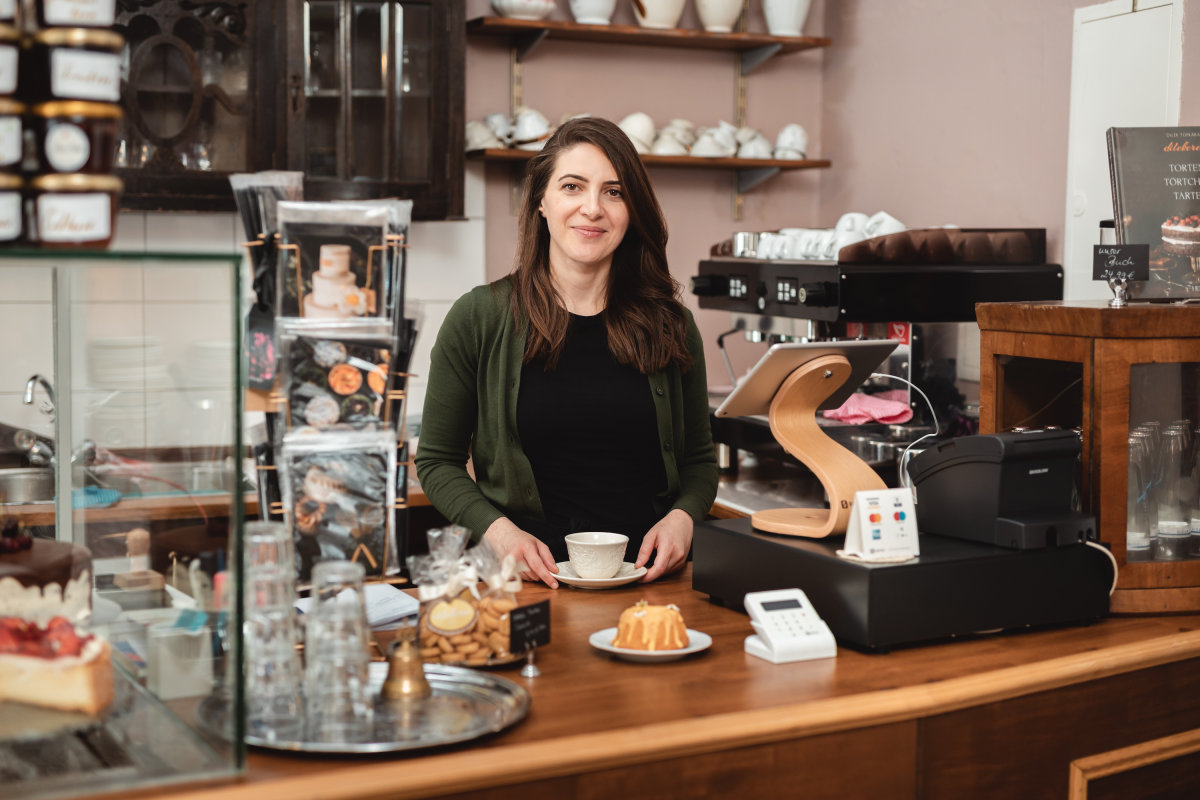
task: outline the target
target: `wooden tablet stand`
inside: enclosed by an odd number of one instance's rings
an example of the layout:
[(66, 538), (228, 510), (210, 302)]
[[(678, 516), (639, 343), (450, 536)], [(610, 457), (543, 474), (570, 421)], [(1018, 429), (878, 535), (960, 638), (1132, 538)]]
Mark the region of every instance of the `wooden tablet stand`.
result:
[(816, 358), (800, 366), (785, 379), (771, 401), (768, 418), (773, 435), (783, 448), (811, 470), (823, 486), (831, 508), (775, 508), (754, 513), (751, 518), (754, 528), (767, 532), (815, 538), (844, 533), (847, 528), (855, 493), (861, 490), (887, 489), (886, 484), (869, 465), (825, 434), (815, 420), (820, 405), (845, 383), (851, 372), (850, 361), (844, 356), (835, 354)]

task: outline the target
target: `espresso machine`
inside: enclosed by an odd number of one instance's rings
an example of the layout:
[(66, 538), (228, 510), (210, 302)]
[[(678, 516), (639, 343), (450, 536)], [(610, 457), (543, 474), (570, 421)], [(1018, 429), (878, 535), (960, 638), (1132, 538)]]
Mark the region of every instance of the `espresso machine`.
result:
[[(953, 343), (944, 341), (956, 328), (939, 323), (975, 322), (975, 303), (1062, 299), (1063, 275), (1061, 265), (1046, 263), (1046, 232), (1038, 228), (909, 229), (862, 240), (815, 258), (787, 258), (798, 251), (784, 233), (739, 233), (712, 248), (711, 258), (701, 261), (690, 285), (701, 308), (729, 311), (732, 327), (717, 340), (733, 383), (737, 380), (725, 350), (724, 338), (735, 333), (764, 344), (881, 338), (899, 340), (899, 346), (877, 372), (900, 380), (871, 377), (863, 388), (868, 393), (892, 390), (913, 409), (913, 419), (905, 425), (868, 424), (853, 426), (831, 425), (827, 433), (876, 468), (890, 485), (895, 485), (897, 459), (910, 442), (934, 430), (934, 421), (924, 401), (909, 393), (911, 384), (924, 388), (935, 408), (945, 404), (945, 391), (953, 394), (956, 377), (952, 358), (927, 358), (928, 353), (953, 351)], [(727, 473), (737, 472), (740, 452), (772, 453), (776, 448), (764, 418), (718, 419), (711, 419), (722, 468)], [(724, 398), (713, 396), (713, 408)]]

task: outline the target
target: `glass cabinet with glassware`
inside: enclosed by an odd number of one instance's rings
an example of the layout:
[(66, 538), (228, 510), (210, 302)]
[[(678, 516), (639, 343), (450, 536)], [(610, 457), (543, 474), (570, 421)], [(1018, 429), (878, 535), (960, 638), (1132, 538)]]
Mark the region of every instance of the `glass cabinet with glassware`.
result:
[(305, 196), (313, 200), (394, 196), (413, 199), (415, 219), (446, 219), (463, 214), (464, 9), (461, 3), (430, 0), (274, 0), (252, 4), (204, 3), (159, 0), (123, 6), (116, 25), (127, 39), (123, 129), (118, 157), (121, 177), (126, 181), (124, 208), (233, 210), (228, 174), (271, 169), (299, 170), (306, 174)]
[(257, 504), (242, 444), (242, 379), (238, 277), (240, 256), (41, 249), (5, 251), (0, 258), (0, 293), (23, 298), (19, 347), (14, 344), (3, 377), (20, 402), (0, 420), (0, 756), (0, 795), (30, 798), (131, 792), (148, 786), (235, 777), (243, 769), (245, 752), (240, 737), (213, 736), (197, 713), (218, 697), (236, 721), (242, 719), (240, 522)]
[(981, 334), (981, 432), (1053, 426), (1078, 429), (1083, 440), (1079, 481), (1081, 508), (1096, 517), (1101, 541), (1109, 545), (1121, 568), (1110, 608), (1117, 613), (1153, 613), (1200, 610), (1200, 329), (1200, 306), (1181, 304), (1131, 304), (1120, 309), (1097, 303), (1015, 303), (978, 305)]

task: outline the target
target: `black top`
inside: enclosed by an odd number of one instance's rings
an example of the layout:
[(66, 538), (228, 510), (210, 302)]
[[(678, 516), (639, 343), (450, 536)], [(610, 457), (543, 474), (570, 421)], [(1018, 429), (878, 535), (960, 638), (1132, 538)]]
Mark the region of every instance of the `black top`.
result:
[(634, 561), (645, 533), (658, 521), (653, 505), (654, 497), (666, 489), (666, 477), (659, 442), (656, 412), (646, 376), (629, 366), (618, 364), (609, 349), (603, 315), (583, 317), (572, 314), (562, 355), (555, 371), (546, 371), (544, 362), (536, 361), (523, 365), (517, 407), (517, 426), (523, 449), (531, 463), (546, 520), (512, 520), (547, 544), (558, 562), (568, 559), (563, 535), (580, 531), (616, 531), (630, 536), (625, 561)]

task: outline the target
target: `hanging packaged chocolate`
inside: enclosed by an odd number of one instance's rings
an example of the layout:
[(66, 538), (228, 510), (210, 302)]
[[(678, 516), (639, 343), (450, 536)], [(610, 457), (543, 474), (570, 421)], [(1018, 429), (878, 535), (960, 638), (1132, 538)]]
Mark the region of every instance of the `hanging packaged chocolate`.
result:
[(390, 324), (382, 319), (330, 321), (322, 325), (298, 325), (295, 320), (284, 320), (278, 329), (286, 430), (309, 427), (324, 431), (337, 430), (373, 430), (392, 428), (391, 366), (395, 345)]
[(368, 203), (279, 202), (277, 210), (280, 236), (277, 257), (277, 316), (296, 318), (306, 322), (369, 317), (388, 318), (380, 289), (387, 263), (388, 236), (391, 214), (388, 206)]
[(284, 507), (292, 528), (301, 581), (309, 581), (314, 564), (331, 559), (348, 560), (362, 563), (369, 578), (397, 575), (400, 570), (394, 528), (395, 488), (389, 476), (395, 474), (397, 445), (394, 431), (337, 431), (318, 433), (302, 430), (285, 434), (280, 449), (282, 457), (277, 459)]

